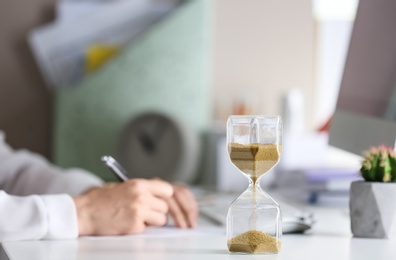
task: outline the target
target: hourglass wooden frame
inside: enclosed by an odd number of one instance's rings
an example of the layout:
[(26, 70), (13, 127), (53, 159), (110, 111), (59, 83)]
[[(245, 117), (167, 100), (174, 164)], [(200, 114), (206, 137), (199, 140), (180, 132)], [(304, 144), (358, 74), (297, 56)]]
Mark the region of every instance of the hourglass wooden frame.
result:
[(281, 247), (282, 226), (281, 219), (281, 211), (278, 203), (269, 196), (260, 186), (260, 179), (279, 162), (282, 149), (282, 121), (280, 116), (229, 116), (227, 123), (227, 147), (231, 161), (235, 167), (247, 177), (249, 181), (249, 187), (230, 205), (227, 216), (227, 243), (229, 251), (233, 253), (248, 254), (274, 254), (278, 253)]

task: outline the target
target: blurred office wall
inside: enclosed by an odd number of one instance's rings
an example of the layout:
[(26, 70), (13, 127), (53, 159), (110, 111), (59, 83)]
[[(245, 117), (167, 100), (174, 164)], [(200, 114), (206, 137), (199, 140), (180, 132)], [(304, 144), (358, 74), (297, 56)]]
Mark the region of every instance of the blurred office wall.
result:
[(281, 114), (280, 100), (283, 95), (293, 88), (301, 91), (304, 97), (305, 125), (308, 130), (312, 126), (313, 104), (312, 100), (314, 95), (313, 80), (314, 52), (314, 20), (312, 14), (312, 0), (291, 1), (287, 0), (251, 0), (247, 1), (241, 0), (216, 0), (215, 4), (214, 27), (215, 34), (214, 51), (214, 81), (216, 118), (222, 121), (231, 113), (233, 104), (242, 98), (244, 102), (251, 106), (250, 112), (254, 114)]
[(52, 99), (51, 95), (47, 89), (34, 61), (26, 40), (27, 34), (32, 28), (45, 23), (53, 19), (54, 15), (53, 9), (55, 0), (13, 0), (11, 1), (0, 1), (0, 128), (6, 132), (6, 139), (14, 148), (27, 148), (40, 153), (50, 158), (51, 122), (51, 105)]

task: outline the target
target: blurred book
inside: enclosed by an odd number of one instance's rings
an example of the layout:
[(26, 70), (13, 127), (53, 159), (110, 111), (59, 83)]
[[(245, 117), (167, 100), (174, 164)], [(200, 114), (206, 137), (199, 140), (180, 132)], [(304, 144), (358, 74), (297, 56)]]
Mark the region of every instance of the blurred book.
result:
[(348, 168), (317, 168), (315, 169), (310, 169), (282, 172), (283, 173), (278, 172), (277, 178), (274, 186), (282, 192), (287, 197), (295, 199), (301, 202), (307, 202), (313, 204), (322, 204), (344, 206), (348, 204), (349, 200), (349, 191), (351, 182), (361, 179), (358, 172), (358, 169)]

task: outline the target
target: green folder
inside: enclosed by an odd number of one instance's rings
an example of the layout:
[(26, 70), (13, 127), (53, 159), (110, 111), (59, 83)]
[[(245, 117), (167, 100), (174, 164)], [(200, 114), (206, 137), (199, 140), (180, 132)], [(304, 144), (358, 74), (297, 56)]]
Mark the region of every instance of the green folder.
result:
[(79, 84), (56, 93), (54, 118), (53, 157), (55, 163), (62, 167), (80, 167), (88, 170), (107, 180), (114, 180), (101, 163), (100, 156), (107, 154), (114, 154), (119, 135), (124, 125), (132, 118), (144, 112), (153, 111), (160, 111), (186, 124), (200, 133), (205, 132), (209, 127), (212, 114), (210, 84), (211, 60), (210, 38), (211, 34), (211, 0), (189, 0), (141, 35), (120, 52), (117, 56), (103, 66), (99, 70), (83, 79)]

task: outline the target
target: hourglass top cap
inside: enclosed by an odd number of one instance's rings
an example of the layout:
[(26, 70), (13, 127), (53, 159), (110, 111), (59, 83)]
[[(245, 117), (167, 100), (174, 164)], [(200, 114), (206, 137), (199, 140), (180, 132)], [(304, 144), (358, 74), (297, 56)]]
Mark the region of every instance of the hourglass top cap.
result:
[(254, 123), (263, 124), (261, 123), (268, 124), (274, 124), (281, 127), (282, 125), (282, 120), (280, 116), (278, 115), (230, 115), (227, 121), (227, 125), (236, 123), (237, 124), (256, 124)]
[(281, 119), (281, 116), (279, 115), (230, 115), (229, 118), (245, 118), (249, 119), (256, 118), (261, 119), (259, 118), (266, 119)]

